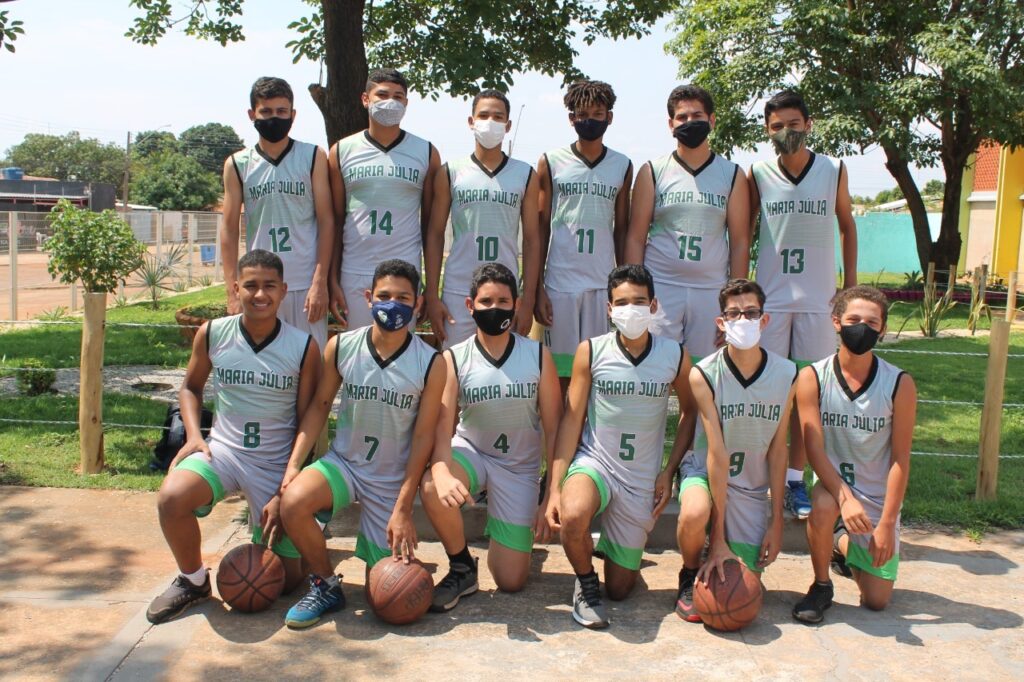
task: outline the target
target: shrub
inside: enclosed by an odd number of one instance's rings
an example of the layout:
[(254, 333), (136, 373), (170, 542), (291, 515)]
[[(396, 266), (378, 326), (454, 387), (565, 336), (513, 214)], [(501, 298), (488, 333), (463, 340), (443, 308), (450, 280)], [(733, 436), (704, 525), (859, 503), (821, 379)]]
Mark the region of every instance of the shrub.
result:
[(110, 293), (132, 272), (141, 266), (146, 247), (136, 239), (130, 227), (112, 209), (97, 213), (73, 206), (68, 200), (62, 198), (48, 216), (54, 234), (43, 244), (50, 257), (47, 268), (51, 276), (65, 284), (80, 282), (87, 292)]
[(28, 371), (16, 371), (16, 381), (19, 392), (26, 396), (35, 396), (50, 392), (56, 380), (56, 374), (54, 370), (45, 368), (40, 361), (33, 359), (27, 359), (21, 362), (21, 368)]

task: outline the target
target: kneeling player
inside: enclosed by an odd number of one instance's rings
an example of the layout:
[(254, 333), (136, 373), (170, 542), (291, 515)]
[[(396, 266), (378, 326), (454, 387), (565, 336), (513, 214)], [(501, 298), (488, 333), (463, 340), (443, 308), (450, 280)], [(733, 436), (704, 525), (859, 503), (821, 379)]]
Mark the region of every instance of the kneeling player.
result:
[[(770, 320), (764, 310), (765, 296), (758, 283), (734, 278), (719, 293), (720, 316), (715, 321), (725, 337), (726, 345), (697, 363), (690, 375), (690, 383), (701, 418), (696, 430), (694, 451), (683, 460), (679, 518), (677, 534), (684, 563), (680, 573), (676, 613), (689, 622), (700, 622), (692, 601), (694, 579), (712, 580), (715, 567), (724, 578), (723, 561), (739, 558), (749, 569), (758, 573), (775, 560), (781, 548), (788, 420), (797, 368), (793, 362), (759, 347), (761, 332)], [(699, 563), (709, 519), (713, 519), (708, 559), (702, 567)]]
[(864, 606), (874, 610), (883, 610), (891, 598), (899, 562), (900, 512), (909, 476), (911, 443), (916, 416), (916, 387), (910, 376), (870, 352), (886, 328), (888, 303), (883, 293), (871, 287), (857, 286), (837, 294), (833, 310), (833, 323), (842, 341), (838, 352), (801, 371), (797, 389), (797, 399), (808, 457), (819, 481), (812, 493), (812, 509), (807, 528), (815, 580), (807, 594), (793, 609), (794, 619), (810, 623), (822, 622), (824, 610), (832, 605), (833, 587), (829, 575), (830, 558), (835, 572), (856, 579)]
[[(146, 614), (151, 623), (165, 622), (192, 605), (211, 596), (209, 574), (202, 561), (200, 528), (196, 518), (205, 516), (227, 495), (241, 490), (249, 505), (253, 543), (267, 542), (285, 562), (287, 591), (301, 580), (300, 554), (279, 529), (279, 489), (295, 436), (296, 425), (303, 416), (315, 390), (320, 369), (319, 350), (311, 335), (277, 319), (277, 311), (287, 292), (281, 259), (265, 250), (254, 250), (239, 259), (235, 289), (243, 313), (210, 321), (198, 329), (185, 379), (179, 397), (187, 441), (173, 460), (158, 497), (160, 525), (181, 573), (167, 590), (153, 601)], [(214, 422), (208, 442), (203, 440), (199, 426), (203, 389), (212, 370), (218, 379)]]
[[(695, 416), (689, 384), (690, 356), (678, 342), (653, 335), (647, 330), (657, 306), (652, 276), (642, 265), (628, 265), (615, 268), (608, 277), (608, 314), (618, 330), (580, 343), (574, 358), (566, 412), (559, 429), (551, 475), (547, 518), (553, 530), (560, 529), (562, 543), (576, 576), (572, 617), (581, 625), (592, 628), (608, 627), (609, 621), (592, 561), (594, 549), (590, 531), (592, 519), (602, 513), (602, 535), (596, 549), (604, 555), (605, 579), (608, 597), (616, 601), (626, 598), (636, 582), (647, 535), (669, 499), (672, 476), (691, 440)], [(669, 389), (674, 387), (682, 411), (668, 465), (662, 468)]]
[(521, 590), (528, 576), (533, 542), (550, 537), (545, 514), (547, 496), (538, 509), (539, 473), (543, 450), (550, 466), (561, 408), (557, 371), (550, 353), (541, 343), (510, 332), (518, 308), (516, 276), (504, 264), (484, 264), (474, 271), (465, 305), (477, 327), (475, 335), (446, 350), (447, 376), (431, 470), (425, 475), (421, 495), (423, 504), (450, 558), (450, 570), (435, 589), (431, 610), (448, 611), (456, 606), (460, 598), (478, 590), (477, 568), (466, 544), (460, 508), (481, 490), (487, 490), (488, 519), (485, 532), (491, 538), (487, 563), (498, 588), (509, 593)]
[[(311, 570), (309, 591), (286, 615), (287, 626), (300, 629), (316, 624), (324, 613), (342, 608), (345, 602), (339, 578), (333, 574), (323, 534), (317, 520), (326, 523), (340, 510), (357, 500), (362, 510), (355, 554), (366, 562), (367, 570), (389, 555), (410, 560), (417, 543), (411, 511), (418, 486), (432, 451), (438, 411), (445, 380), (445, 369), (436, 352), (407, 328), (422, 303), (418, 298), (419, 274), (410, 263), (392, 258), (377, 266), (366, 298), (374, 324), (338, 335), (329, 341), (324, 355), (324, 374), (306, 416), (301, 423), (282, 488), (281, 516), (287, 531)], [(344, 381), (337, 417), (337, 432), (327, 455), (299, 472), (306, 455), (325, 423), (333, 401)]]

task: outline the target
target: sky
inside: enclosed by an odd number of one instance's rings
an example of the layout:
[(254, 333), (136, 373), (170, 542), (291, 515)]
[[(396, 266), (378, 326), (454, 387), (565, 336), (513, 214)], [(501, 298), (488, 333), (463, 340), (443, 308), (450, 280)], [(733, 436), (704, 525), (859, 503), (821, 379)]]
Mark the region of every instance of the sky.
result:
[[(161, 129), (179, 134), (190, 126), (210, 122), (228, 123), (250, 145), (257, 137), (247, 116), (249, 87), (258, 76), (273, 75), (287, 79), (295, 90), (297, 115), (292, 137), (327, 145), (322, 118), (306, 87), (320, 80), (320, 64), (303, 61), (293, 65), (291, 51), (284, 46), (294, 35), (286, 25), (311, 9), (301, 0), (252, 0), (243, 19), (246, 41), (225, 47), (170, 31), (155, 48), (136, 44), (124, 36), (136, 14), (126, 0), (19, 0), (2, 6), (24, 23), (25, 35), (18, 37), (15, 54), (0, 50), (0, 82), (4, 92), (0, 109), (0, 151), (20, 142), (27, 133), (63, 134), (76, 129), (84, 136), (124, 145), (127, 131)], [(636, 166), (674, 149), (664, 108), (668, 93), (679, 83), (677, 61), (663, 51), (671, 31), (664, 21), (649, 36), (639, 40), (599, 41), (591, 46), (580, 44), (577, 65), (590, 76), (612, 83), (618, 97), (614, 121), (604, 139), (607, 145), (628, 155)], [(562, 102), (561, 80), (537, 74), (521, 74), (509, 92), (516, 135), (513, 155), (533, 163), (546, 151), (574, 140)], [(442, 96), (436, 101), (412, 96), (402, 127), (433, 142), (444, 159), (469, 155), (474, 141), (466, 123), (470, 106), (467, 100)], [(896, 184), (884, 167), (884, 155), (876, 148), (864, 155), (846, 158), (852, 194), (873, 195)], [(737, 152), (732, 159), (744, 166), (771, 155), (767, 143), (755, 152)], [(943, 176), (938, 168), (914, 171), (918, 184)], [(171, 0), (179, 11), (185, 3)]]

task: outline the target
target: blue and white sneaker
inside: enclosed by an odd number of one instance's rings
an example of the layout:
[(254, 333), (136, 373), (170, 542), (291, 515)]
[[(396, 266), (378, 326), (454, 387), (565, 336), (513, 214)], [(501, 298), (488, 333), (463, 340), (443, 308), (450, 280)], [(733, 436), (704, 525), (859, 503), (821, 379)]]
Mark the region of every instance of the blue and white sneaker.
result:
[(309, 590), (286, 614), (285, 622), (288, 627), (295, 629), (309, 628), (319, 622), (323, 614), (342, 609), (346, 603), (345, 597), (342, 591), (340, 581), (332, 585), (319, 576), (310, 575), (309, 580), (310, 585)]
[(785, 498), (784, 502), (785, 508), (797, 518), (802, 520), (808, 518), (811, 511), (811, 504), (807, 492), (806, 484), (802, 481), (788, 481), (785, 493)]

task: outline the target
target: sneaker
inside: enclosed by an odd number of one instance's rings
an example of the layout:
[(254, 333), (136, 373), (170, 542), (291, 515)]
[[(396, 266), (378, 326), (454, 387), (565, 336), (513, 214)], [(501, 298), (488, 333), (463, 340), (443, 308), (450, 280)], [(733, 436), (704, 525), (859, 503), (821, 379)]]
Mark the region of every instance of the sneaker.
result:
[(832, 556), (830, 562), (830, 566), (833, 573), (842, 577), (853, 579), (853, 572), (847, 564), (845, 555), (841, 551), (839, 545), (840, 538), (848, 533), (841, 517), (836, 522), (834, 533), (834, 538)]
[(573, 599), (574, 604), (572, 614), (573, 619), (582, 626), (593, 629), (605, 628), (610, 624), (605, 607), (601, 598), (599, 578), (595, 572), (591, 572), (588, 576), (578, 577), (575, 583)]
[(460, 563), (450, 563), (450, 570), (434, 589), (432, 602), (429, 611), (438, 613), (450, 611), (458, 604), (461, 598), (477, 592), (478, 588), (478, 560), (474, 560), (474, 565), (470, 566)]
[(211, 584), (208, 571), (203, 585), (195, 586), (185, 575), (178, 575), (167, 589), (151, 602), (146, 615), (149, 622), (153, 624), (158, 624), (168, 621), (181, 613), (192, 605), (207, 600), (211, 595)]
[(675, 613), (686, 622), (691, 622), (696, 623), (702, 620), (697, 613), (693, 603), (693, 591), (697, 570), (684, 567), (679, 574), (679, 583), (678, 594), (675, 609)]
[(834, 590), (831, 581), (827, 584), (820, 584), (815, 580), (804, 598), (793, 607), (792, 614), (795, 619), (802, 622), (814, 624), (822, 622), (825, 610), (831, 607), (833, 602)]
[(798, 519), (802, 520), (807, 518), (811, 511), (811, 504), (807, 492), (806, 484), (802, 481), (791, 481), (787, 483), (784, 503), (786, 509)]
[(314, 575), (309, 575), (309, 591), (295, 605), (290, 608), (285, 617), (285, 622), (288, 627), (295, 629), (309, 628), (319, 622), (323, 614), (339, 610), (345, 606), (346, 600), (341, 587), (340, 581), (334, 585), (330, 585), (321, 577)]

